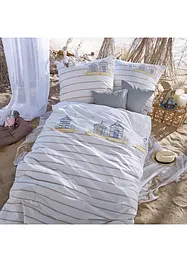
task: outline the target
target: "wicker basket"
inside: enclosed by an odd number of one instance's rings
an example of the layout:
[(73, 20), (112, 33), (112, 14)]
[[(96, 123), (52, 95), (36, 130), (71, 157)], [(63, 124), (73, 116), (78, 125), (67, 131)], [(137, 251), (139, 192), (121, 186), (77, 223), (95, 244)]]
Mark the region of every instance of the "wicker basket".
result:
[(173, 109), (171, 109), (169, 110), (162, 107), (161, 107), (159, 103), (155, 103), (153, 106), (153, 110), (151, 114), (149, 114), (154, 122), (164, 123), (167, 125), (171, 126), (178, 127), (184, 123), (187, 117), (187, 105), (183, 107), (178, 106)]
[(164, 123), (169, 126), (178, 127), (184, 123), (187, 119), (187, 105), (182, 107), (181, 106), (177, 106), (173, 109), (167, 109), (159, 105), (161, 100), (162, 102), (168, 98), (166, 97), (171, 97), (174, 95), (175, 91), (170, 88), (169, 88), (159, 93), (155, 98), (153, 105), (153, 109), (151, 113), (149, 115), (152, 119), (154, 121), (160, 123)]

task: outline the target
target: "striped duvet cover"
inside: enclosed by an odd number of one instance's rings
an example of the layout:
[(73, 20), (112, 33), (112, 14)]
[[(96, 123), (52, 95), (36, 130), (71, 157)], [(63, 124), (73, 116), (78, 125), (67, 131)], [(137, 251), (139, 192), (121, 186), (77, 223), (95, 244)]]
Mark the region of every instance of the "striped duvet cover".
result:
[(151, 130), (151, 122), (150, 117), (121, 109), (116, 109), (104, 106), (80, 103), (67, 103), (61, 102), (53, 107), (53, 112), (45, 124), (33, 147), (32, 151), (18, 165), (14, 184), (11, 190), (9, 199), (0, 212), (0, 223), (19, 223), (30, 224), (34, 223), (51, 224), (82, 224), (133, 223), (137, 210), (139, 189), (138, 188), (139, 182), (143, 174), (143, 167), (147, 151), (147, 142), (149, 138)]

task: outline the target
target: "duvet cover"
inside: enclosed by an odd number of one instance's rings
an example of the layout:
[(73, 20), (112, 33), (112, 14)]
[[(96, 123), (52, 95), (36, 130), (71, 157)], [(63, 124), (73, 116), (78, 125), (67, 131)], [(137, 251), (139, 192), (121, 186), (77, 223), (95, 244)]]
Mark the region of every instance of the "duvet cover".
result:
[(51, 224), (102, 224), (115, 223), (132, 224), (137, 211), (139, 190), (139, 183), (143, 173), (143, 168), (148, 147), (148, 141), (151, 131), (151, 119), (147, 116), (121, 109), (116, 109), (105, 106), (91, 104), (77, 103), (69, 103), (61, 102), (53, 107), (53, 112), (46, 122), (31, 151), (17, 167), (15, 181), (10, 193), (9, 199), (0, 212), (0, 223), (15, 223), (30, 224), (34, 223)]

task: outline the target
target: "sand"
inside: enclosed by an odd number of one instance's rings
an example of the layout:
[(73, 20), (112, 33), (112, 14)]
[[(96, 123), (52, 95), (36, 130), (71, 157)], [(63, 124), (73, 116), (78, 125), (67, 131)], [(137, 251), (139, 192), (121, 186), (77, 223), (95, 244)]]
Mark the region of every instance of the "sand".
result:
[[(160, 189), (158, 193), (159, 197), (158, 199), (149, 203), (139, 205), (138, 213), (135, 219), (135, 224), (183, 224), (187, 223), (187, 179), (177, 183), (172, 183)], [(0, 208), (4, 205), (8, 198), (9, 191), (13, 184), (16, 170), (13, 164), (14, 157), (15, 157), (17, 148), (21, 144), (23, 140), (14, 144), (1, 149), (0, 150)], [(182, 152), (187, 155), (187, 123), (181, 127), (176, 131), (171, 127), (167, 127), (162, 124), (158, 125), (153, 122), (153, 127), (152, 131), (156, 138), (160, 141), (161, 145), (167, 148), (172, 150), (177, 153)], [(59, 100), (59, 85), (54, 85), (50, 90), (48, 109), (49, 111), (51, 109), (51, 105), (57, 103)], [(4, 89), (0, 94), (0, 107), (4, 106), (9, 102), (10, 98), (10, 89)], [(38, 118), (32, 122), (35, 126)]]
[[(158, 193), (159, 197), (157, 200), (147, 203), (140, 204), (138, 209), (138, 213), (135, 219), (135, 223), (140, 224), (187, 224), (187, 179), (176, 183), (174, 182), (168, 185), (161, 188)], [(153, 133), (159, 141), (162, 146), (175, 152), (176, 153), (182, 152), (187, 156), (187, 123), (175, 131), (170, 127), (166, 127), (162, 124), (158, 125), (153, 122)]]

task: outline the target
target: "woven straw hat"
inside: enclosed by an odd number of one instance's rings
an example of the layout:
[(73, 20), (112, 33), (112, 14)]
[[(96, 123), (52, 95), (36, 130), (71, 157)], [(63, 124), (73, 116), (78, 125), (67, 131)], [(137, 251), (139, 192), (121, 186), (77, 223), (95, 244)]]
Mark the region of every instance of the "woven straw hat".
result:
[(153, 153), (152, 158), (155, 161), (159, 163), (168, 165), (169, 164), (174, 164), (174, 163), (176, 159), (176, 154), (173, 152), (169, 150), (163, 150)]

